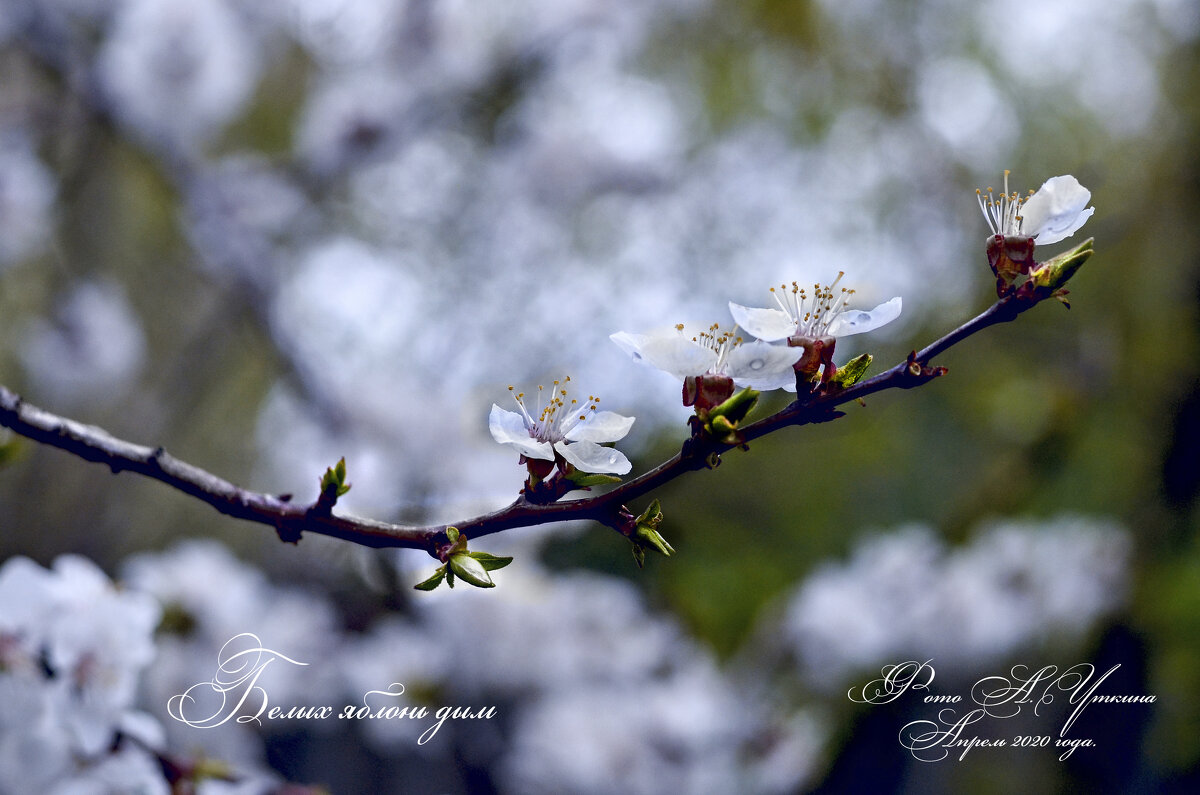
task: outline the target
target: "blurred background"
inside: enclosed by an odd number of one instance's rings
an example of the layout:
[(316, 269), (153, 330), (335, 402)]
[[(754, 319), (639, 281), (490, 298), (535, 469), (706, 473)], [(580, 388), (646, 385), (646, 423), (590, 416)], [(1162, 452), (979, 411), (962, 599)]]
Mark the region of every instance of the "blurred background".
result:
[[(868, 350), (886, 367), (987, 307), (994, 295), (974, 189), (999, 186), (1006, 167), (1020, 192), (1068, 172), (1093, 191), (1095, 255), (1071, 283), (1071, 311), (1052, 302), (947, 352), (949, 376), (915, 392), (880, 393), (836, 423), (779, 433), (659, 492), (676, 556), (636, 568), (626, 541), (600, 526), (531, 528), (489, 537), (480, 548), (517, 557), (492, 591), (413, 592), (435, 563), (419, 552), (373, 552), (319, 537), (283, 546), (269, 529), (228, 519), (163, 485), (101, 468), (0, 431), (0, 691), (0, 750), (0, 791), (157, 791), (166, 785), (147, 748), (228, 764), (240, 783), (205, 782), (202, 792), (270, 792), (288, 780), (339, 792), (975, 792), (1194, 791), (1200, 780), (1200, 356), (1200, 233), (1200, 8), (1186, 0), (1004, 0), (967, 4), (938, 0), (522, 0), (504, 3), (428, 0), (1, 0), (0, 5), (0, 381), (32, 403), (170, 452), (249, 488), (315, 498), (320, 474), (344, 455), (353, 487), (341, 509), (392, 521), (451, 522), (511, 501), (525, 472), (486, 431), (490, 404), (563, 375), (637, 423), (621, 445), (641, 472), (676, 452), (687, 431), (676, 380), (627, 359), (606, 337), (676, 323), (728, 323), (727, 301), (764, 307), (771, 284), (845, 279), (863, 309), (900, 294), (905, 313), (885, 329), (839, 343), (839, 361)], [(868, 709), (845, 697), (891, 661), (933, 658), (943, 695), (1016, 665), (1121, 665), (1102, 692), (1157, 695), (1155, 706), (1090, 706), (1071, 733), (1097, 742), (1061, 763), (1053, 749), (982, 749), (936, 764), (917, 762), (896, 740), (902, 725), (931, 715), (915, 698)], [(263, 678), (273, 704), (358, 704), (365, 692), (404, 682), (408, 704), (497, 705), (495, 721), (449, 723), (421, 746), (421, 728), (396, 721), (287, 721), (196, 730), (166, 717), (166, 699), (212, 676), (219, 646), (242, 631), (308, 666)], [(984, 727), (979, 735), (1057, 734), (1060, 718)]]

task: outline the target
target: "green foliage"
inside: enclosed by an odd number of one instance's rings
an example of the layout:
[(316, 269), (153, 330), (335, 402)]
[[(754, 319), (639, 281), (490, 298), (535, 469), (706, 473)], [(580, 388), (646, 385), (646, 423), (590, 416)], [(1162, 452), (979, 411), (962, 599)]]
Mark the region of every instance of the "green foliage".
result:
[(345, 482), (347, 471), (344, 457), (343, 456), (335, 466), (327, 469), (321, 480), (320, 486), (322, 494), (329, 493), (336, 497), (344, 496), (350, 489), (352, 485)]
[(851, 360), (838, 369), (830, 380), (831, 384), (840, 389), (848, 388), (862, 379), (868, 370), (873, 360), (872, 356), (864, 353)]
[(456, 527), (448, 527), (445, 532), (450, 545), (441, 552), (444, 563), (430, 577), (414, 586), (416, 590), (433, 591), (444, 581), (453, 589), (456, 578), (460, 579), (475, 587), (492, 588), (496, 586), (489, 572), (503, 568), (512, 562), (514, 558), (498, 556), (482, 551), (468, 551), (467, 546), (467, 539)]

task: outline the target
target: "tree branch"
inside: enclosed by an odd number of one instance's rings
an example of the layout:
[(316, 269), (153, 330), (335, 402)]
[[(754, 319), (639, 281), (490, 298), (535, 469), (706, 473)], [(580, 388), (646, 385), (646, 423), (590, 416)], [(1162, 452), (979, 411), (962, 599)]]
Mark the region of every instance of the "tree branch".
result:
[[(307, 506), (291, 502), (291, 495), (273, 495), (246, 490), (167, 453), (164, 449), (141, 446), (116, 438), (103, 429), (59, 416), (25, 402), (17, 394), (0, 384), (0, 425), (28, 438), (109, 467), (113, 473), (134, 472), (162, 482), (208, 504), (231, 517), (273, 526), (284, 541), (297, 542), (304, 531), (326, 535), (371, 547), (395, 547), (421, 549), (436, 557), (447, 544), (446, 525), (410, 527), (332, 512), (332, 503)], [(746, 443), (787, 427), (829, 421), (843, 415), (835, 407), (887, 389), (919, 387), (945, 373), (945, 368), (929, 366), (932, 358), (986, 327), (1011, 321), (1049, 296), (1009, 293), (979, 315), (883, 373), (844, 389), (830, 390), (823, 386), (799, 398), (777, 413), (740, 429)], [(674, 458), (606, 493), (579, 499), (542, 503), (531, 502), (523, 495), (505, 508), (453, 524), (470, 539), (515, 528), (563, 521), (594, 520), (619, 530), (623, 505), (655, 490), (687, 472), (710, 467), (713, 458), (737, 446), (694, 434)]]

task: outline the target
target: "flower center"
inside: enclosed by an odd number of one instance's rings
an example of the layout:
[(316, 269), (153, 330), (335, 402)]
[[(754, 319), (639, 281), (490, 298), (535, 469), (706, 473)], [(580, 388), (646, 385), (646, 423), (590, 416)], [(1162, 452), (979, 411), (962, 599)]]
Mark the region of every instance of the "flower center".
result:
[(547, 400), (544, 386), (538, 385), (537, 406), (531, 412), (525, 401), (525, 392), (517, 393), (511, 384), (508, 388), (519, 408), (531, 438), (541, 441), (553, 443), (563, 441), (568, 433), (581, 421), (586, 419), (588, 412), (595, 412), (599, 401), (598, 397), (590, 395), (582, 406), (577, 399), (569, 398), (565, 384), (572, 379), (568, 376), (561, 381), (555, 379)]
[[(722, 331), (718, 324), (714, 323), (709, 329), (691, 338), (692, 342), (714, 352), (717, 358), (715, 363), (708, 372), (716, 374), (724, 374), (728, 357), (731, 351), (743, 343), (743, 337), (733, 335), (736, 329)], [(684, 324), (678, 324), (675, 328), (682, 334), (684, 330)]]
[(783, 284), (778, 292), (773, 286), (770, 290), (777, 304), (796, 326), (795, 336), (801, 336), (817, 338), (826, 336), (830, 327), (836, 319), (846, 308), (855, 291), (844, 287), (835, 293), (835, 289), (843, 277), (845, 272), (839, 272), (837, 277), (831, 284), (824, 286), (814, 284), (811, 296), (794, 281), (790, 288)]
[(976, 189), (977, 198), (980, 208), (994, 235), (1001, 235), (1007, 237), (1022, 236), (1022, 219), (1020, 209), (1033, 194), (1032, 189), (1023, 197), (1014, 191), (1010, 193), (1008, 187), (1008, 178), (1011, 171), (1006, 169), (1004, 173), (1004, 192), (996, 196), (991, 186), (985, 190)]

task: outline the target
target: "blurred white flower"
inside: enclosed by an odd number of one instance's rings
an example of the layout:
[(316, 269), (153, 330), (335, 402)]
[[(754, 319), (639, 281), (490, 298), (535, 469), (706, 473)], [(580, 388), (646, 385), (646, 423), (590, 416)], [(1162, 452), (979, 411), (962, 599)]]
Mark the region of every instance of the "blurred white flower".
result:
[[(156, 601), (143, 594), (117, 590), (107, 576), (89, 561), (77, 556), (58, 557), (52, 570), (45, 570), (25, 558), (11, 558), (0, 570), (0, 693), (10, 697), (0, 697), (0, 758), (35, 780), (56, 769), (53, 760), (68, 755), (96, 758), (105, 754), (131, 714), (139, 676), (156, 655), (152, 636), (162, 614)], [(149, 717), (139, 715), (133, 721), (144, 725)], [(14, 740), (13, 732), (25, 738)], [(25, 694), (13, 698), (13, 691)]]
[(9, 265), (40, 253), (51, 232), (52, 208), (56, 193), (54, 177), (38, 159), (23, 135), (8, 134), (0, 136), (0, 272)]
[(897, 296), (869, 311), (846, 309), (855, 290), (842, 288), (839, 295), (833, 292), (844, 274), (840, 272), (832, 284), (825, 286), (814, 284), (811, 296), (794, 281), (789, 288), (783, 284), (780, 289), (769, 288), (779, 308), (749, 308), (733, 302), (729, 303), (731, 314), (738, 325), (761, 340), (774, 341), (796, 336), (814, 339), (829, 337), (836, 338), (872, 331), (896, 319), (901, 314), (902, 300)]
[(520, 715), (503, 773), (512, 792), (603, 794), (615, 792), (649, 795), (668, 792), (723, 793), (746, 791), (739, 786), (749, 710), (708, 659), (699, 656), (682, 668), (657, 677), (613, 685), (584, 685), (537, 700)]
[(525, 393), (518, 393), (510, 386), (520, 413), (505, 410), (493, 403), (489, 418), (489, 429), (496, 442), (514, 447), (527, 458), (554, 461), (557, 454), (578, 470), (589, 473), (627, 474), (633, 465), (621, 452), (601, 445), (624, 438), (634, 422), (634, 417), (626, 417), (610, 411), (597, 411), (598, 398), (592, 396), (582, 405), (577, 398), (571, 398), (564, 385), (571, 380), (568, 376), (562, 383), (555, 379), (547, 404), (541, 405), (544, 387), (538, 386), (538, 403), (532, 415), (524, 403)]
[(976, 191), (980, 208), (994, 235), (1030, 237), (1039, 245), (1053, 244), (1073, 235), (1093, 214), (1095, 208), (1087, 206), (1092, 194), (1071, 175), (1056, 176), (1047, 180), (1037, 192), (1025, 197), (1008, 190), (1008, 177), (1010, 173), (1007, 169), (1004, 173), (1004, 191), (997, 197), (991, 188)]
[(0, 135), (0, 270), (27, 257), (36, 256), (42, 249), (50, 235), (50, 225), (56, 189), (53, 176), (37, 157), (23, 135)]
[(911, 527), (861, 542), (846, 564), (825, 563), (790, 598), (783, 632), (803, 666), (805, 677), (817, 687), (835, 687), (850, 675), (911, 655), (957, 664), (994, 661), (1038, 641), (1070, 642), (1123, 602), (1127, 584), (1129, 539), (1124, 531), (1105, 522), (1068, 517), (1041, 523), (1008, 523), (991, 526), (962, 548), (948, 548), (925, 527)]
[(777, 346), (758, 340), (747, 343), (732, 330), (723, 331), (716, 323), (706, 331), (690, 337), (684, 333), (684, 327), (681, 323), (673, 328), (644, 335), (621, 332), (610, 335), (610, 339), (635, 360), (644, 361), (681, 379), (709, 375), (729, 377), (738, 385), (758, 390), (770, 390), (794, 385), (795, 376), (792, 366), (801, 356), (801, 349)]
[(152, 143), (174, 149), (193, 150), (208, 141), (238, 114), (256, 86), (260, 67), (251, 35), (225, 0), (191, 0), (183, 4), (156, 0), (128, 0), (121, 4), (98, 61), (99, 78), (113, 104), (115, 114)]
[[(298, 588), (273, 586), (260, 570), (237, 559), (217, 541), (185, 541), (164, 552), (141, 554), (127, 560), (123, 571), (130, 590), (153, 596), (162, 606), (165, 618), (158, 639), (158, 659), (142, 677), (142, 689), (148, 703), (162, 710), (170, 698), (198, 683), (210, 681), (215, 674), (219, 649), (234, 636), (247, 632), (257, 633), (264, 646), (310, 666), (272, 665), (259, 682), (270, 695), (271, 704), (305, 704), (331, 702), (340, 691), (339, 672), (331, 666), (311, 664), (334, 657), (340, 641), (334, 611), (326, 596)], [(202, 749), (206, 754), (253, 773), (264, 768), (262, 740), (248, 725), (234, 722), (200, 732), (173, 719), (164, 723), (170, 748)]]
[(61, 401), (107, 399), (119, 397), (139, 371), (144, 359), (146, 343), (140, 324), (121, 287), (117, 283), (84, 281), (76, 285), (67, 293), (51, 319), (37, 318), (28, 323), (20, 337), (18, 352), (24, 366), (40, 393)]
[(287, 251), (290, 239), (316, 217), (299, 188), (264, 159), (248, 155), (237, 155), (224, 158), (200, 171), (187, 185), (185, 229), (205, 268), (217, 276), (236, 283), (243, 280), (266, 290), (275, 287), (276, 257), (279, 251)]

